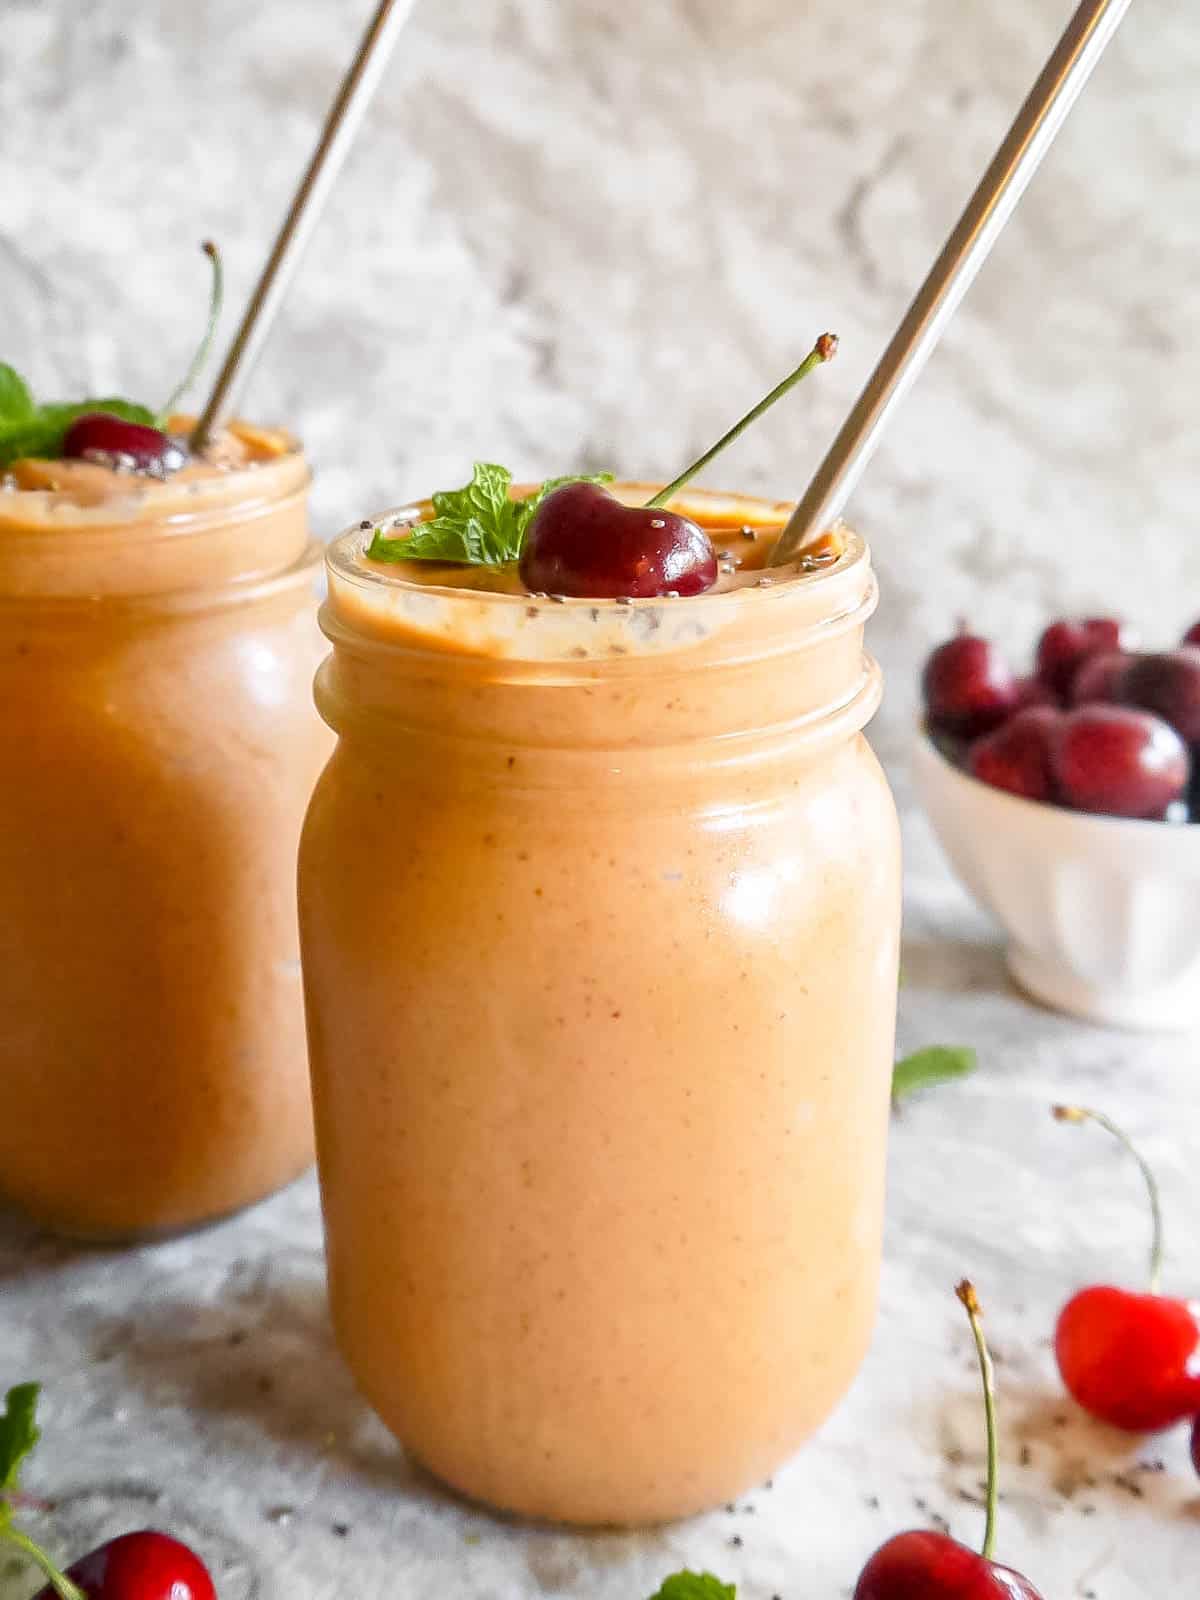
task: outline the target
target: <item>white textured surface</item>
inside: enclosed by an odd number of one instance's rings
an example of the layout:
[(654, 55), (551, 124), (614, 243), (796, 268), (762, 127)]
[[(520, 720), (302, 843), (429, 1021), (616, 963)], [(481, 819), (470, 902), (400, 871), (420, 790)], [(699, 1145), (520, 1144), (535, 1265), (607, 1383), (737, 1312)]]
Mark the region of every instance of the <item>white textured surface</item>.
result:
[[(897, 1124), (880, 1333), (862, 1381), (818, 1442), (745, 1509), (653, 1534), (582, 1537), (498, 1525), (410, 1475), (383, 1431), (359, 1410), (328, 1340), (312, 1181), (222, 1230), (131, 1255), (80, 1254), (6, 1228), (0, 1244), (0, 1381), (38, 1374), (48, 1382), (47, 1437), (31, 1485), (61, 1500), (53, 1531), (65, 1548), (149, 1519), (190, 1531), (220, 1572), (221, 1600), (327, 1600), (354, 1595), (641, 1598), (676, 1564), (708, 1565), (740, 1583), (747, 1600), (834, 1600), (884, 1534), (938, 1512), (973, 1539), (982, 1449), (970, 1350), (950, 1285), (970, 1269), (989, 1303), (1003, 1386), (1007, 1503), (1001, 1548), (1055, 1600), (1132, 1600), (1193, 1589), (1199, 1493), (1178, 1437), (1140, 1449), (1080, 1420), (1060, 1401), (1045, 1340), (1065, 1291), (1093, 1275), (1138, 1276), (1145, 1225), (1135, 1175), (1102, 1138), (1053, 1127), (1042, 1108), (1062, 1095), (1099, 1101), (1143, 1139), (1165, 1182), (1175, 1287), (1198, 1285), (1200, 1040), (1139, 1042), (1034, 1011), (1007, 988), (994, 938), (950, 883), (921, 822), (911, 822), (902, 1043), (973, 1042), (984, 1058), (980, 1077), (916, 1104)], [(842, 333), (843, 356), (738, 446), (712, 481), (793, 493), (857, 389), (1070, 7), (1066, 0), (896, 0), (884, 9), (828, 0), (680, 0), (618, 9), (607, 0), (422, 1), (249, 403), (304, 432), (320, 473), (315, 507), (324, 532), (373, 505), (460, 480), (473, 454), (507, 461), (522, 474), (600, 466), (667, 476), (782, 373), (823, 326)], [(887, 595), (874, 635), (893, 687), (877, 736), (885, 755), (901, 743), (919, 651), (959, 611), (1020, 641), (1051, 608), (1112, 603), (1165, 636), (1200, 610), (1193, 405), (1200, 309), (1192, 284), (1199, 245), (1200, 32), (1184, 6), (1142, 0), (857, 498), (855, 514), (875, 543)], [(47, 394), (119, 386), (154, 401), (169, 388), (198, 327), (204, 279), (194, 243), (212, 233), (227, 247), (235, 307), (250, 281), (368, 6), (365, 1), (6, 0), (0, 39), (0, 355), (27, 367)], [(1134, 1462), (1162, 1458), (1167, 1472), (1113, 1481)], [(0, 1568), (0, 1596), (22, 1600), (32, 1586)]]

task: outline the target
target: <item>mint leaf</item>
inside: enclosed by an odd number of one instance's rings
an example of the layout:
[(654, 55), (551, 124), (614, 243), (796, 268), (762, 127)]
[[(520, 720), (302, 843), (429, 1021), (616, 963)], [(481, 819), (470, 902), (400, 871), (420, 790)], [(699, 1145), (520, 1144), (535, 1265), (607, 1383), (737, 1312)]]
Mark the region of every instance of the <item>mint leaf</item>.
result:
[(69, 426), (77, 417), (92, 412), (104, 412), (126, 420), (150, 426), (155, 426), (154, 414), (145, 406), (116, 397), (89, 399), (76, 403), (53, 403), (35, 407), (29, 414), (22, 416), (5, 413), (3, 405), (3, 372), (13, 370), (0, 368), (0, 470), (22, 457), (33, 456), (55, 460), (61, 455), (63, 440)]
[(685, 1569), (668, 1577), (651, 1600), (736, 1600), (736, 1588), (732, 1585), (727, 1585), (710, 1573), (696, 1573)]
[(932, 1046), (912, 1053), (895, 1064), (892, 1083), (892, 1097), (895, 1102), (918, 1090), (970, 1075), (977, 1067), (977, 1055), (974, 1049), (967, 1047)]
[[(4, 1413), (0, 1417), (0, 1497), (17, 1488), (21, 1464), (39, 1441), (40, 1431), (36, 1425), (35, 1414), (41, 1386), (36, 1383), (26, 1383), (11, 1388), (7, 1394)], [(0, 1508), (0, 1515), (8, 1509)]]
[(405, 535), (385, 537), (378, 527), (365, 553), (367, 559), (385, 562), (425, 560), (471, 565), (501, 565), (518, 560), (525, 531), (537, 506), (554, 489), (570, 482), (611, 482), (611, 474), (550, 479), (524, 500), (513, 500), (510, 495), (512, 476), (508, 470), (493, 463), (475, 462), (471, 482), (459, 490), (438, 492), (432, 496), (433, 518), (417, 524)]
[(0, 362), (0, 424), (27, 420), (34, 415), (36, 408), (29, 388), (14, 368), (7, 364)]

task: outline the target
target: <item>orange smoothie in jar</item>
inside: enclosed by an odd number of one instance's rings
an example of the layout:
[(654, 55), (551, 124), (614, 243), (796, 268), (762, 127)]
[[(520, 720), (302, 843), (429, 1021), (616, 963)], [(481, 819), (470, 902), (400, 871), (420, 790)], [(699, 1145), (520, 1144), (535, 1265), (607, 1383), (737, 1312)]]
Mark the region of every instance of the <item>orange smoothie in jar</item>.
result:
[[(512, 572), (366, 560), (361, 530), (332, 546), (323, 626), (334, 650), (317, 675), (317, 705), (340, 737), (307, 813), (300, 854), (301, 932), (331, 1297), (339, 1343), (365, 1395), (415, 1458), (461, 1493), (513, 1513), (579, 1524), (649, 1524), (727, 1501), (766, 1476), (813, 1432), (848, 1387), (866, 1348), (875, 1310), (897, 978), (900, 855), (893, 800), (861, 730), (879, 702), (879, 675), (862, 642), (877, 593), (865, 545), (848, 532), (825, 567), (761, 567), (788, 506), (686, 490), (671, 505), (707, 527), (726, 559), (716, 587), (691, 598), (557, 601), (524, 593)], [(618, 497), (639, 504), (650, 488), (623, 485)]]
[(312, 606), (320, 555), (307, 530), (308, 468), (290, 436), (236, 424), (201, 457), (159, 479), (87, 460), (21, 460), (0, 477), (0, 688), (6, 715), (0, 754), (0, 1074), (7, 1112), (0, 1122), (0, 1195), (48, 1226), (80, 1238), (115, 1239), (159, 1235), (220, 1217), (266, 1195), (300, 1173), (312, 1158), (294, 897), (294, 856), (305, 805), (329, 749), (329, 734), (312, 712), (308, 685), (321, 649)]

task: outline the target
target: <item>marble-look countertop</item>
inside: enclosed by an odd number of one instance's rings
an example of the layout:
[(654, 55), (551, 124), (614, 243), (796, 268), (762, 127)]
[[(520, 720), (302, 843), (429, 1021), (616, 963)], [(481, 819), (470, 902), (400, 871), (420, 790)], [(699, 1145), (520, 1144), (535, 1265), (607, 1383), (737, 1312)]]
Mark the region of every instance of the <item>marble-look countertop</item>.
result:
[[(28, 1486), (58, 1503), (56, 1514), (29, 1520), (64, 1555), (133, 1525), (163, 1524), (195, 1542), (217, 1574), (220, 1600), (348, 1600), (352, 1597), (644, 1600), (669, 1571), (688, 1563), (737, 1582), (742, 1600), (835, 1600), (850, 1593), (863, 1560), (888, 1533), (943, 1517), (964, 1541), (980, 1536), (984, 1437), (973, 1350), (952, 1286), (969, 1272), (985, 1300), (1000, 1382), (1004, 1503), (1000, 1550), (1053, 1600), (1130, 1600), (1194, 1592), (1200, 1486), (1187, 1461), (1185, 1432), (1139, 1442), (1089, 1422), (1062, 1396), (1047, 1343), (1059, 1304), (1080, 1283), (1110, 1276), (1139, 1284), (1149, 1225), (1137, 1170), (1100, 1132), (1060, 1128), (1046, 1110), (1063, 1096), (1102, 1105), (1139, 1139), (1160, 1173), (1168, 1222), (1168, 1285), (1180, 1291), (1200, 1285), (1200, 1038), (1131, 1036), (1081, 1025), (1032, 1006), (1007, 984), (997, 937), (949, 877), (922, 821), (904, 805), (909, 858), (900, 1043), (906, 1049), (933, 1042), (973, 1043), (982, 1059), (976, 1077), (915, 1099), (894, 1119), (885, 1261), (877, 1335), (863, 1372), (839, 1412), (793, 1463), (736, 1507), (653, 1532), (581, 1534), (515, 1525), (461, 1504), (409, 1466), (387, 1433), (359, 1401), (332, 1344), (324, 1297), (319, 1205), (311, 1176), (239, 1219), (189, 1238), (123, 1253), (81, 1250), (30, 1234), (13, 1218), (0, 1225), (0, 1379), (43, 1379), (45, 1435)], [(0, 1567), (2, 1600), (26, 1600), (34, 1583)]]

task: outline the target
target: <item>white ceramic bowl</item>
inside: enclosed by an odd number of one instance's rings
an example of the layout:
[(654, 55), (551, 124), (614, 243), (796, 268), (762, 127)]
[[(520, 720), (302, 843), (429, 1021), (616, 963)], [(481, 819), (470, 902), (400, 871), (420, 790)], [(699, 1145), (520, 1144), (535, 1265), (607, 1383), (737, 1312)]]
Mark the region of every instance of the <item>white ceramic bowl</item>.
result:
[(966, 886), (1008, 933), (1008, 968), (1019, 985), (1045, 1004), (1095, 1021), (1144, 1030), (1175, 1030), (1200, 1025), (1200, 824), (1172, 824), (1088, 815), (1027, 800), (987, 786), (951, 764), (922, 733), (913, 755), (916, 786), (945, 852)]

